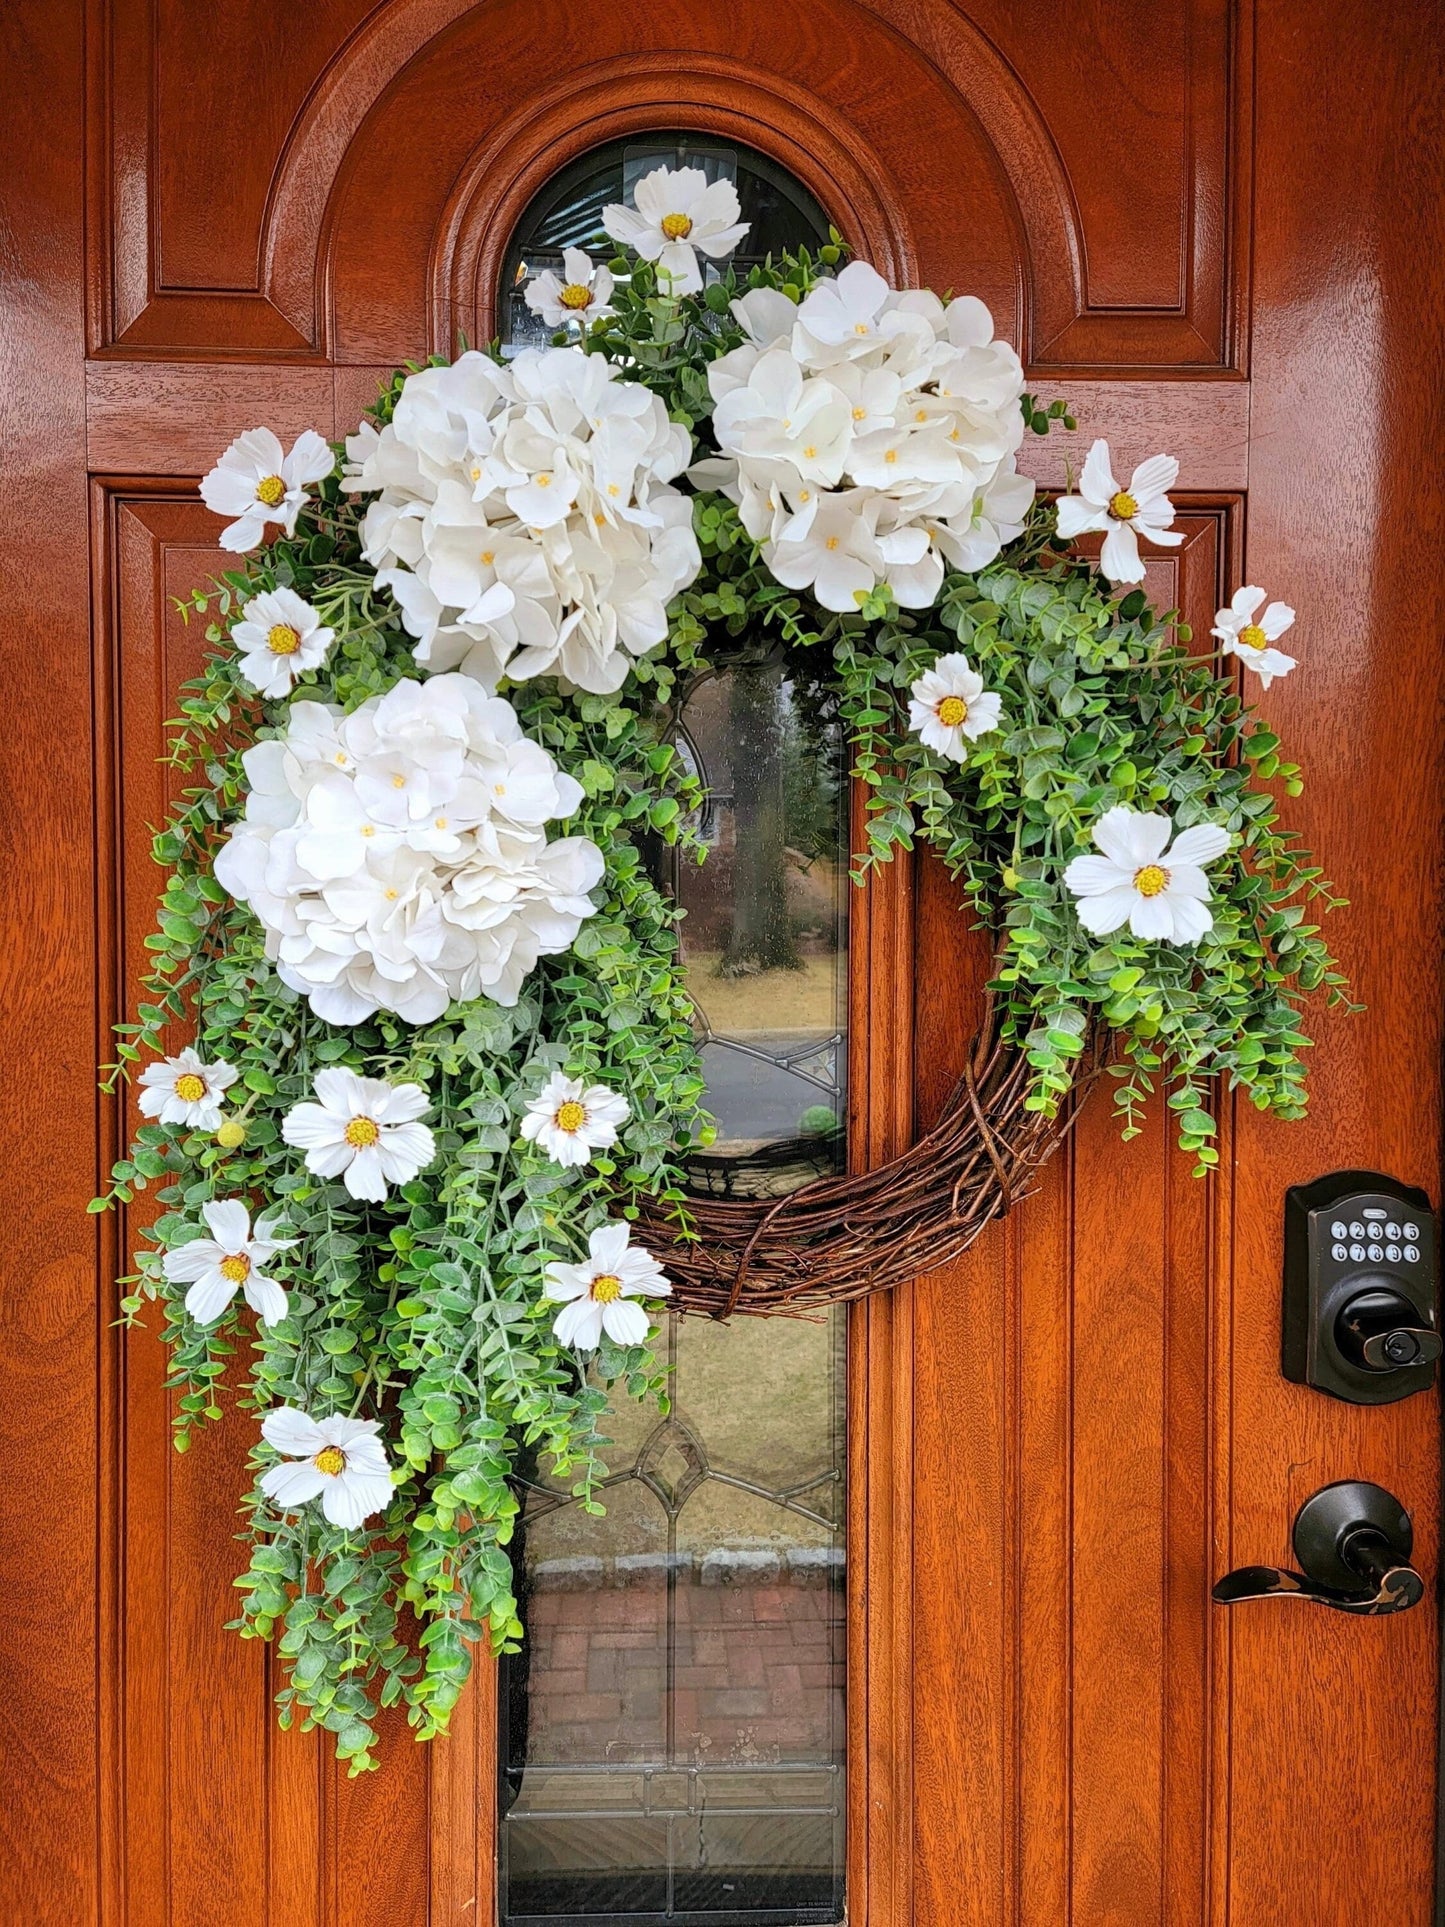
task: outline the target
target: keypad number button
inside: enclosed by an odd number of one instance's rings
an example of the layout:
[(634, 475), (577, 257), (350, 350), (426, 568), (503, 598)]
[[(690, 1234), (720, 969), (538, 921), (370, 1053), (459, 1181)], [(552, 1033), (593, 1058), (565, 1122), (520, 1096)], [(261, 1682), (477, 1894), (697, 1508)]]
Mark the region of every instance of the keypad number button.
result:
[(1403, 1253), (1405, 1261), (1412, 1264), (1418, 1262), (1420, 1257), (1420, 1252), (1417, 1246), (1413, 1244), (1406, 1244)]
[(1405, 1240), (1410, 1243), (1416, 1242), (1420, 1235), (1418, 1225), (1412, 1222), (1406, 1222), (1402, 1227), (1402, 1233)]
[(1399, 1245), (1392, 1242), (1386, 1246), (1385, 1251), (1386, 1260), (1392, 1264), (1397, 1264), (1401, 1261), (1402, 1253)]
[(1365, 1261), (1366, 1253), (1364, 1245), (1360, 1243), (1352, 1243), (1349, 1248), (1349, 1256), (1352, 1261), (1359, 1263)]

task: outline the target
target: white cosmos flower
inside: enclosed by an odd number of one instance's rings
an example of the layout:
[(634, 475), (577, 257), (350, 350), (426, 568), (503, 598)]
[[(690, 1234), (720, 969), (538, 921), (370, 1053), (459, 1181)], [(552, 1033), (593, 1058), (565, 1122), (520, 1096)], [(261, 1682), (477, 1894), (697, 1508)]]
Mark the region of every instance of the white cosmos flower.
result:
[(542, 270), (525, 286), (524, 299), (527, 307), (540, 316), (548, 327), (556, 329), (573, 322), (585, 323), (612, 311), (608, 306), (614, 285), (613, 278), (607, 267), (593, 263), (585, 251), (568, 247), (564, 252), (564, 271), (561, 279), (550, 269)]
[(554, 1262), (547, 1264), (544, 1296), (564, 1304), (552, 1327), (559, 1341), (585, 1351), (597, 1348), (603, 1330), (618, 1345), (636, 1345), (646, 1340), (649, 1315), (635, 1299), (669, 1296), (672, 1286), (655, 1259), (643, 1249), (631, 1245), (629, 1227), (624, 1223), (610, 1223), (593, 1230), (589, 1240), (589, 1257), (581, 1263)]
[(368, 1517), (388, 1506), (394, 1489), (385, 1448), (378, 1436), (379, 1422), (338, 1415), (316, 1420), (294, 1407), (281, 1407), (268, 1412), (262, 1422), (262, 1438), (291, 1462), (270, 1466), (260, 1477), (261, 1490), (280, 1510), (293, 1511), (320, 1495), (323, 1515), (331, 1524), (347, 1529), (358, 1529)]
[(236, 900), (248, 903), (266, 930), (266, 947), (282, 981), (306, 996), (326, 1022), (352, 1026), (384, 1007), (415, 1023), (430, 1022), (454, 1003), (484, 996), (511, 1005), (540, 957), (566, 951), (595, 907), (589, 894), (604, 875), (602, 852), (586, 837), (547, 838), (548, 825), (572, 815), (582, 800), (581, 786), (523, 733), (513, 708), (467, 676), (449, 674), (400, 682), (350, 713), (311, 701), (291, 704), (285, 736), (255, 745), (242, 757), (249, 787), (245, 815), (215, 859), (215, 877)]
[(1091, 837), (1103, 855), (1081, 855), (1068, 864), (1063, 881), (1077, 899), (1078, 920), (1094, 935), (1106, 936), (1127, 923), (1135, 938), (1193, 945), (1212, 927), (1208, 882), (1203, 866), (1223, 854), (1232, 840), (1226, 828), (1204, 823), (1180, 832), (1170, 844), (1172, 821), (1168, 815), (1115, 806), (1095, 823)]
[(321, 624), (319, 615), (306, 601), (289, 588), (283, 587), (254, 596), (243, 607), (241, 619), (230, 633), (240, 653), (239, 669), (245, 680), (263, 696), (274, 699), (285, 696), (298, 676), (322, 664), (334, 639), (334, 630)]
[(1260, 676), (1262, 686), (1267, 689), (1274, 677), (1286, 675), (1296, 664), (1296, 659), (1272, 646), (1295, 622), (1295, 611), (1283, 602), (1272, 602), (1259, 614), (1267, 593), (1260, 587), (1245, 586), (1236, 591), (1229, 606), (1217, 612), (1212, 634), (1221, 640), (1224, 652), (1236, 655), (1246, 666)]
[(248, 1209), (242, 1201), (234, 1199), (203, 1204), (201, 1214), (211, 1235), (167, 1250), (162, 1267), (168, 1281), (189, 1283), (185, 1301), (186, 1309), (199, 1324), (211, 1325), (223, 1314), (238, 1289), (268, 1327), (286, 1317), (288, 1299), (283, 1288), (260, 1269), (275, 1253), (295, 1245), (296, 1239), (275, 1237), (273, 1220), (259, 1217), (252, 1232)]
[(214, 468), (203, 478), (199, 489), (205, 504), (217, 514), (234, 518), (220, 536), (221, 547), (243, 553), (263, 542), (267, 523), (278, 522), (288, 537), (293, 534), (307, 486), (327, 478), (335, 466), (334, 452), (316, 431), (303, 431), (287, 455), (271, 429), (261, 427), (246, 431), (227, 448)]
[(1172, 547), (1183, 543), (1183, 533), (1169, 532), (1175, 515), (1167, 494), (1177, 478), (1179, 465), (1173, 456), (1155, 455), (1136, 467), (1127, 488), (1121, 488), (1112, 472), (1108, 442), (1098, 438), (1091, 446), (1080, 480), (1080, 493), (1061, 497), (1057, 504), (1057, 529), (1065, 541), (1085, 532), (1106, 532), (1100, 562), (1101, 573), (1112, 583), (1136, 583), (1145, 579), (1138, 538), (1141, 534), (1156, 545)]
[(220, 1125), (223, 1096), (239, 1075), (236, 1069), (223, 1061), (207, 1066), (193, 1047), (187, 1046), (174, 1056), (146, 1067), (141, 1076), (140, 1112), (163, 1123), (183, 1125), (193, 1129), (213, 1131)]
[(430, 1105), (425, 1089), (416, 1083), (393, 1085), (384, 1080), (364, 1078), (345, 1066), (331, 1066), (318, 1071), (312, 1083), (317, 1101), (294, 1105), (281, 1122), (284, 1142), (305, 1150), (308, 1170), (326, 1178), (342, 1175), (349, 1195), (360, 1200), (384, 1202), (392, 1185), (406, 1184), (435, 1158), (435, 1139), (430, 1129), (418, 1121)]
[(745, 342), (708, 365), (714, 433), (722, 454), (689, 470), (697, 489), (718, 488), (739, 505), (740, 519), (778, 581), (808, 589), (828, 608), (847, 612), (883, 581), (903, 608), (928, 608), (939, 598), (946, 567), (981, 570), (1021, 531), (1035, 488), (1017, 473), (1015, 457), (1023, 436), (1023, 369), (1009, 345), (992, 339), (992, 320), (983, 304), (967, 296), (947, 304), (923, 290), (895, 291), (866, 263), (853, 262), (834, 280), (820, 281), (795, 309), (778, 291), (754, 290), (732, 303)]
[(553, 1161), (567, 1168), (588, 1164), (593, 1152), (611, 1147), (630, 1111), (625, 1099), (602, 1084), (589, 1085), (556, 1071), (529, 1105), (521, 1122), (522, 1139), (536, 1143)]
[(966, 743), (999, 727), (1001, 696), (985, 690), (982, 677), (970, 667), (966, 654), (955, 653), (944, 655), (910, 687), (910, 725), (926, 746), (953, 760), (963, 762), (968, 754)]
[(702, 567), (688, 498), (671, 485), (692, 454), (689, 432), (669, 419), (660, 399), (599, 355), (569, 347), (524, 351), (503, 367), (476, 353), (408, 377), (389, 425), (349, 439), (345, 488), (377, 494), (362, 525), (365, 553), (401, 611), (418, 663), (432, 673), (463, 672), (493, 689), (504, 674), (514, 681), (549, 673), (596, 694), (620, 689), (633, 660), (666, 640), (668, 605)]
[(612, 203), (603, 209), (603, 226), (610, 237), (657, 265), (663, 288), (677, 295), (695, 293), (703, 286), (696, 250), (715, 260), (730, 253), (747, 232), (747, 224), (738, 222), (739, 202), (734, 185), (725, 179), (709, 183), (702, 169), (660, 167), (642, 178), (634, 190), (634, 208)]

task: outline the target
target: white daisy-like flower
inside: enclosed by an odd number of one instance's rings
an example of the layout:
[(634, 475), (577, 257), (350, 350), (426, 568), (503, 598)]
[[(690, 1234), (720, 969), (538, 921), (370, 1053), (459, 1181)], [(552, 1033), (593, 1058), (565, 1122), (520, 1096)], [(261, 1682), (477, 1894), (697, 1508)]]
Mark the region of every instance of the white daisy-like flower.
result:
[(292, 1462), (274, 1465), (262, 1473), (259, 1485), (279, 1510), (294, 1511), (320, 1495), (323, 1515), (331, 1524), (347, 1529), (359, 1528), (368, 1517), (388, 1506), (394, 1489), (385, 1448), (378, 1435), (379, 1422), (336, 1415), (316, 1421), (297, 1408), (283, 1407), (268, 1412), (261, 1425), (263, 1439)]
[(230, 445), (199, 486), (203, 501), (217, 514), (234, 518), (220, 536), (221, 547), (243, 553), (263, 542), (267, 523), (278, 522), (288, 537), (292, 534), (309, 485), (325, 479), (333, 470), (336, 457), (327, 442), (313, 430), (303, 431), (287, 455), (273, 432), (263, 426), (245, 432)]
[(1141, 534), (1157, 546), (1175, 547), (1184, 541), (1183, 533), (1169, 531), (1175, 514), (1167, 493), (1177, 479), (1179, 464), (1175, 458), (1162, 454), (1151, 457), (1136, 467), (1126, 489), (1114, 479), (1107, 440), (1094, 440), (1080, 479), (1080, 493), (1061, 497), (1057, 504), (1057, 529), (1065, 541), (1085, 532), (1106, 533), (1100, 560), (1101, 573), (1112, 583), (1136, 583), (1144, 579), (1145, 569), (1138, 545)]
[(588, 1164), (593, 1152), (611, 1147), (630, 1112), (626, 1100), (602, 1084), (584, 1085), (583, 1081), (555, 1071), (528, 1107), (520, 1125), (523, 1139), (536, 1143), (553, 1161), (568, 1168)]
[(559, 1341), (585, 1351), (597, 1348), (603, 1330), (618, 1345), (636, 1345), (646, 1340), (649, 1315), (635, 1299), (669, 1296), (672, 1286), (656, 1260), (643, 1249), (631, 1245), (629, 1227), (624, 1223), (609, 1223), (594, 1230), (589, 1239), (589, 1258), (582, 1263), (551, 1262), (546, 1268), (545, 1297), (564, 1304), (552, 1327)]
[(1266, 593), (1261, 587), (1245, 586), (1236, 591), (1229, 606), (1217, 612), (1212, 634), (1221, 641), (1224, 653), (1235, 655), (1261, 678), (1262, 687), (1267, 688), (1275, 677), (1286, 675), (1296, 664), (1296, 659), (1272, 646), (1295, 622), (1295, 611), (1283, 602), (1272, 602), (1259, 614)]
[(285, 696), (299, 676), (322, 664), (334, 639), (334, 630), (323, 626), (316, 610), (293, 590), (283, 587), (260, 594), (246, 602), (231, 635), (240, 655), (238, 667), (245, 680), (263, 696), (274, 699)]
[(294, 1105), (281, 1122), (284, 1142), (304, 1150), (307, 1169), (323, 1177), (343, 1176), (347, 1191), (358, 1200), (384, 1202), (391, 1185), (406, 1184), (436, 1156), (433, 1131), (418, 1121), (430, 1105), (425, 1088), (415, 1083), (393, 1085), (384, 1080), (363, 1077), (343, 1065), (318, 1070), (312, 1085), (318, 1101)]
[(662, 166), (640, 179), (633, 193), (634, 207), (611, 203), (603, 209), (603, 226), (610, 237), (656, 264), (674, 296), (698, 292), (703, 285), (696, 250), (715, 260), (730, 253), (747, 232), (748, 224), (738, 222), (740, 208), (735, 186), (725, 179), (709, 183), (701, 168), (668, 169)]
[(1078, 920), (1094, 935), (1106, 936), (1127, 923), (1135, 938), (1193, 945), (1212, 927), (1209, 884), (1203, 866), (1223, 854), (1232, 840), (1226, 828), (1204, 823), (1180, 832), (1171, 845), (1172, 821), (1168, 815), (1115, 806), (1095, 823), (1091, 836), (1103, 855), (1080, 855), (1067, 866), (1063, 881), (1077, 899)]
[(1001, 695), (985, 690), (982, 677), (970, 667), (966, 654), (955, 653), (944, 655), (910, 687), (910, 726), (926, 746), (951, 759), (962, 763), (968, 757), (967, 743), (999, 727)]
[(187, 1046), (174, 1056), (147, 1067), (140, 1077), (139, 1109), (145, 1116), (158, 1119), (162, 1123), (209, 1131), (218, 1129), (224, 1095), (240, 1073), (225, 1061), (207, 1066), (193, 1047)]
[(189, 1283), (184, 1306), (197, 1323), (211, 1325), (223, 1314), (239, 1288), (266, 1325), (274, 1325), (287, 1315), (287, 1292), (263, 1272), (262, 1267), (275, 1253), (295, 1245), (296, 1239), (274, 1237), (272, 1219), (258, 1217), (253, 1233), (249, 1213), (243, 1201), (233, 1199), (203, 1204), (202, 1215), (210, 1234), (165, 1252), (162, 1268), (168, 1281)]
[(527, 307), (540, 316), (548, 327), (557, 329), (571, 322), (588, 322), (611, 311), (608, 305), (614, 286), (613, 276), (606, 266), (594, 263), (582, 249), (568, 248), (563, 251), (564, 269), (561, 279), (551, 268), (541, 271), (525, 286), (524, 297)]

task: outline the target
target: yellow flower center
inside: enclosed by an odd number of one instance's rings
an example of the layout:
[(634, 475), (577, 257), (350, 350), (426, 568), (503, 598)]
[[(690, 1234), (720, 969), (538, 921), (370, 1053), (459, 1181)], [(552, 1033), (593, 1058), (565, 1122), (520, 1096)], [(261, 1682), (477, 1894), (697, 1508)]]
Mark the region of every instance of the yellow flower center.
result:
[(551, 473), (543, 472), (536, 475), (536, 485), (543, 488), (549, 487), (553, 479)]
[(1112, 497), (1108, 506), (1110, 515), (1121, 521), (1130, 521), (1138, 512), (1138, 504), (1135, 498), (1125, 490), (1120, 490)]
[(405, 788), (406, 784), (406, 776), (402, 773), (398, 773), (393, 776), (393, 787), (399, 790)]
[(1140, 868), (1135, 874), (1133, 881), (1135, 888), (1142, 897), (1151, 898), (1158, 896), (1167, 888), (1169, 881), (1169, 871), (1156, 864), (1150, 864)]
[(860, 406), (853, 409), (852, 414), (854, 420), (862, 420), (867, 418), (867, 409)]
[(439, 830), (446, 831), (449, 826), (449, 820), (444, 816), (439, 816), (435, 821), (435, 827)]
[(896, 450), (891, 449), (885, 452), (884, 461), (888, 464), (895, 464), (898, 458)]
[(484, 550), (480, 556), (480, 561), (483, 566), (490, 567), (494, 560), (494, 551), (490, 550)]
[(373, 1119), (363, 1116), (358, 1116), (351, 1119), (345, 1128), (344, 1135), (346, 1143), (356, 1149), (368, 1148), (376, 1144), (381, 1134), (379, 1125)]
[(197, 1103), (207, 1095), (205, 1080), (195, 1073), (184, 1073), (176, 1079), (174, 1089), (177, 1096), (187, 1103)]
[(936, 709), (937, 718), (947, 728), (958, 727), (966, 721), (968, 716), (968, 708), (966, 702), (960, 696), (952, 695), (941, 700)]
[(860, 322), (854, 325), (854, 331), (856, 336), (866, 336), (869, 332), (869, 328), (867, 324)]
[(928, 416), (927, 411), (921, 408), (915, 412), (915, 421), (919, 423), (927, 422)]
[(384, 893), (386, 901), (398, 901), (400, 892), (393, 887), (388, 887)]
[(1261, 651), (1268, 647), (1268, 638), (1261, 626), (1250, 622), (1241, 629), (1238, 636), (1239, 643), (1253, 650)]
[(607, 493), (609, 497), (615, 498), (620, 495), (620, 487), (615, 483), (607, 484)]
[(346, 1463), (345, 1455), (339, 1446), (327, 1445), (314, 1457), (312, 1463), (317, 1470), (329, 1476), (337, 1476), (344, 1471)]
[(620, 1278), (614, 1274), (601, 1274), (593, 1279), (590, 1289), (590, 1296), (594, 1301), (602, 1303), (613, 1302), (621, 1296), (622, 1287)]
[(687, 238), (691, 233), (693, 225), (692, 219), (688, 215), (680, 213), (671, 213), (663, 217), (660, 224), (663, 235), (671, 242)]
[(270, 628), (267, 638), (267, 647), (272, 654), (278, 656), (288, 656), (298, 651), (301, 639), (298, 630), (287, 624), (277, 624)]
[(554, 1115), (554, 1124), (564, 1132), (573, 1133), (579, 1130), (586, 1121), (586, 1112), (584, 1106), (575, 1100), (567, 1100), (560, 1105)]
[(830, 551), (834, 551), (839, 545), (839, 538), (836, 536), (829, 536), (825, 542), (825, 547)]
[(363, 838), (373, 838), (376, 834), (374, 825), (369, 824), (361, 826), (360, 833)]
[(584, 284), (570, 283), (561, 289), (558, 299), (561, 306), (574, 311), (585, 309), (590, 303), (592, 297), (590, 288)]
[(283, 500), (286, 493), (286, 486), (282, 477), (273, 474), (262, 479), (256, 484), (256, 498), (267, 507), (277, 507)]
[(808, 446), (803, 451), (806, 459), (816, 459), (817, 455), (817, 450), (816, 446)]
[(250, 1257), (243, 1253), (226, 1255), (220, 1262), (219, 1269), (222, 1276), (233, 1285), (243, 1285), (251, 1273), (252, 1266)]

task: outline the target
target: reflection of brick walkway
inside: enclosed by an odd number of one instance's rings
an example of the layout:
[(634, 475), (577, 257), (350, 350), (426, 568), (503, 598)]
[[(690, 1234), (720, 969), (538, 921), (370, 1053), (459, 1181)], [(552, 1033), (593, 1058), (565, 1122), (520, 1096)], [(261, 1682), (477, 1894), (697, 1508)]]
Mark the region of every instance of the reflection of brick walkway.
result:
[[(699, 1564), (680, 1558), (673, 1576), (671, 1764), (712, 1766), (832, 1761), (843, 1744), (844, 1666), (841, 1563), (812, 1548), (792, 1551), (711, 1555)], [(631, 1561), (545, 1560), (533, 1571), (527, 1613), (529, 1651), (529, 1723), (527, 1755), (529, 1765), (669, 1762), (667, 1561), (653, 1558)]]

